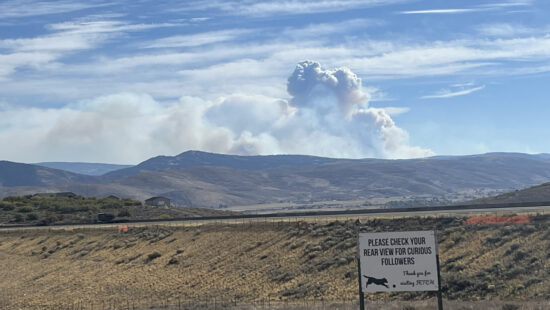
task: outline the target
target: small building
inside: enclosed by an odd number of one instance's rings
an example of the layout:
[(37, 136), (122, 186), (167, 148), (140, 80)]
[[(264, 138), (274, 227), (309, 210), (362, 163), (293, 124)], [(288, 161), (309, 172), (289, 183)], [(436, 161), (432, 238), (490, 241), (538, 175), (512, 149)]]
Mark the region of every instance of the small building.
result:
[(145, 200), (145, 205), (152, 206), (170, 206), (171, 202), (171, 200), (170, 199), (165, 197), (155, 196)]
[(105, 197), (107, 199), (119, 200), (121, 199), (117, 196), (113, 195), (110, 195)]

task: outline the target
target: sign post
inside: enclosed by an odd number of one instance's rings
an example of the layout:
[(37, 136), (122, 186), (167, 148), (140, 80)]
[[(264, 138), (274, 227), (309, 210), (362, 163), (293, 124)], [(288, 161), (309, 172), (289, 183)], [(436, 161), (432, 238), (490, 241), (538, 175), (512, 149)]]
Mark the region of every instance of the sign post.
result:
[[(364, 299), (364, 295), (362, 286), (361, 275), (361, 257), (360, 248), (358, 245), (358, 253), (357, 260), (358, 272), (359, 296), (359, 306), (360, 310), (365, 310)], [(357, 244), (359, 244), (359, 234), (358, 236), (358, 240)]]
[[(436, 256), (437, 268), (438, 288), (439, 288), (437, 292), (438, 304), (438, 310), (443, 310), (442, 297), (441, 286), (440, 267), (439, 254), (437, 242), (436, 242), (435, 246), (436, 248)], [(436, 240), (438, 239), (436, 238), (435, 238)]]
[(404, 232), (358, 233), (359, 271), (360, 293), (365, 292), (389, 292), (412, 291), (438, 291), (438, 308), (442, 310), (439, 273), (439, 265), (436, 240), (434, 231), (408, 231)]

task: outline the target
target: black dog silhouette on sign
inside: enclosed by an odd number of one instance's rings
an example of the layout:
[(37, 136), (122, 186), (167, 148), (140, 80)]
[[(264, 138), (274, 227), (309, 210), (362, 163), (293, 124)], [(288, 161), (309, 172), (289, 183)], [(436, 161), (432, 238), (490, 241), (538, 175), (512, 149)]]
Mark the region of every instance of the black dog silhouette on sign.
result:
[(365, 287), (368, 287), (369, 284), (372, 284), (384, 286), (387, 288), (390, 288), (387, 286), (388, 282), (386, 278), (382, 278), (380, 279), (372, 277), (366, 276), (364, 275), (365, 278), (367, 278), (367, 282)]

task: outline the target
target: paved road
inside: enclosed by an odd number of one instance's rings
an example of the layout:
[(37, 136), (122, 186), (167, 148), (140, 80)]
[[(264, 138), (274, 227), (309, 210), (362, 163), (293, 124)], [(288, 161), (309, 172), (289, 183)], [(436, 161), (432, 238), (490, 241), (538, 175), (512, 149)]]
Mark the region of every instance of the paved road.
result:
[(524, 203), (485, 205), (438, 206), (434, 207), (418, 207), (383, 209), (368, 209), (336, 211), (297, 212), (289, 213), (255, 214), (246, 214), (234, 216), (198, 218), (188, 218), (173, 220), (164, 220), (142, 221), (119, 223), (87, 224), (68, 224), (49, 226), (0, 226), (0, 231), (28, 229), (63, 229), (94, 228), (112, 228), (120, 225), (143, 226), (162, 225), (175, 226), (184, 225), (188, 226), (205, 224), (209, 223), (232, 224), (268, 221), (270, 222), (275, 221), (279, 222), (318, 219), (340, 219), (391, 216), (446, 215), (450, 215), (464, 213), (487, 213), (510, 212), (545, 212), (550, 211), (550, 203), (546, 202), (535, 202), (531, 203)]

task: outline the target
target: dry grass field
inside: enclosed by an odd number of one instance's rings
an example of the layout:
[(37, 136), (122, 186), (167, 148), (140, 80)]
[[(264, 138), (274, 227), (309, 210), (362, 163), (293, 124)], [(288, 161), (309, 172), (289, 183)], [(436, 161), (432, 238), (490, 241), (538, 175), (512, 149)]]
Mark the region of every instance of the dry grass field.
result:
[[(0, 309), (108, 309), (147, 308), (153, 305), (206, 303), (221, 308), (223, 303), (278, 309), (290, 309), (291, 305), (303, 309), (306, 300), (312, 309), (352, 309), (329, 307), (340, 302), (352, 307), (357, 295), (356, 262), (356, 231), (377, 231), (437, 229), (441, 256), (443, 294), (450, 309), (548, 309), (544, 302), (550, 298), (550, 239), (549, 216), (533, 214), (531, 224), (508, 224), (464, 225), (464, 217), (422, 218), (370, 218), (357, 227), (353, 220), (309, 222), (303, 227), (287, 222), (257, 222), (225, 224), (221, 223), (196, 226), (171, 226), (131, 227), (128, 233), (119, 233), (115, 228), (62, 230), (40, 229), (24, 231), (0, 231)], [(376, 309), (432, 309), (436, 306), (433, 300), (426, 304), (425, 299), (433, 299), (433, 293), (368, 294), (369, 303), (376, 303)], [(517, 301), (522, 307), (513, 308)], [(526, 301), (535, 302), (528, 307)]]

